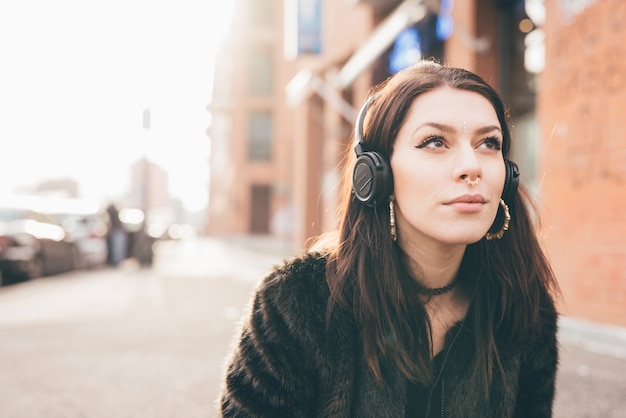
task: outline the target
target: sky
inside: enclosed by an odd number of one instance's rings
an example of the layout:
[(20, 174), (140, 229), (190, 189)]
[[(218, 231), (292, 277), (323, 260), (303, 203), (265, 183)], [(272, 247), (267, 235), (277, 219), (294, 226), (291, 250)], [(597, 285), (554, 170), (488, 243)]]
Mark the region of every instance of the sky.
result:
[[(207, 205), (210, 141), (205, 132), (211, 120), (206, 108), (210, 100), (214, 54), (229, 23), (230, 2), (215, 0), (22, 0), (0, 2), (0, 193), (8, 193), (40, 181), (70, 177), (78, 180), (82, 197), (101, 200), (116, 199), (129, 189), (129, 171), (131, 163), (145, 156), (165, 169), (169, 175), (169, 188), (172, 195), (181, 199), (189, 210), (198, 210)], [(149, 107), (151, 115), (150, 129), (143, 127), (143, 111)]]

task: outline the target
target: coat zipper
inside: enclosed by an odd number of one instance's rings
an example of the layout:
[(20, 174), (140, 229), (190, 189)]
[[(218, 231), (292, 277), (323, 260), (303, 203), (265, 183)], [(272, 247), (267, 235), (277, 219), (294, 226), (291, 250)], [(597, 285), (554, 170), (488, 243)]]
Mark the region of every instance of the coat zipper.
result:
[(444, 418), (444, 410), (445, 392), (445, 379), (442, 379), (441, 384), (441, 417)]

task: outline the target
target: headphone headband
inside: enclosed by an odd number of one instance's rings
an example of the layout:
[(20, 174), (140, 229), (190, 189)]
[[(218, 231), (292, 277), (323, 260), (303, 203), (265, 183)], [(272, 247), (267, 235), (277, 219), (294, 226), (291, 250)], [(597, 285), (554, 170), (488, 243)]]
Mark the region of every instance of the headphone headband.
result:
[(363, 146), (365, 138), (363, 132), (365, 115), (370, 104), (373, 99), (373, 96), (369, 96), (361, 108), (358, 114), (355, 126), (355, 131), (356, 145), (360, 145)]

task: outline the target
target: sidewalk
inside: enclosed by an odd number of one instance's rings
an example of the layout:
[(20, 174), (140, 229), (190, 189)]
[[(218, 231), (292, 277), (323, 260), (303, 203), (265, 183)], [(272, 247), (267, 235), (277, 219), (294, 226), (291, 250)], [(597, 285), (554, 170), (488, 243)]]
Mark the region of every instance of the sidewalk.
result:
[(270, 256), (274, 256), (280, 259), (288, 258), (297, 254), (298, 251), (294, 243), (288, 239), (262, 235), (230, 235), (226, 236), (209, 236), (208, 239), (213, 239), (248, 250)]
[(562, 343), (566, 343), (578, 346), (588, 351), (620, 359), (626, 360), (626, 328), (598, 323), (578, 318), (562, 316), (559, 319), (559, 339)]

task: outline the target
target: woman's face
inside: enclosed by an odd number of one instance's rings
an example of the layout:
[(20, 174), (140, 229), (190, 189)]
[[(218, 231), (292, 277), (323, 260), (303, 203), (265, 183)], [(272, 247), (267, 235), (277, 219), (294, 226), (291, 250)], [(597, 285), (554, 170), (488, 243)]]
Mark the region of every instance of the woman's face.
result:
[(476, 242), (484, 236), (494, 221), (503, 189), (505, 176), (505, 167), (502, 152), (502, 132), (495, 110), (489, 101), (478, 93), (444, 87), (420, 95), (412, 104), (395, 141), (390, 161), (393, 172), (396, 220), (400, 245), (463, 245)]

